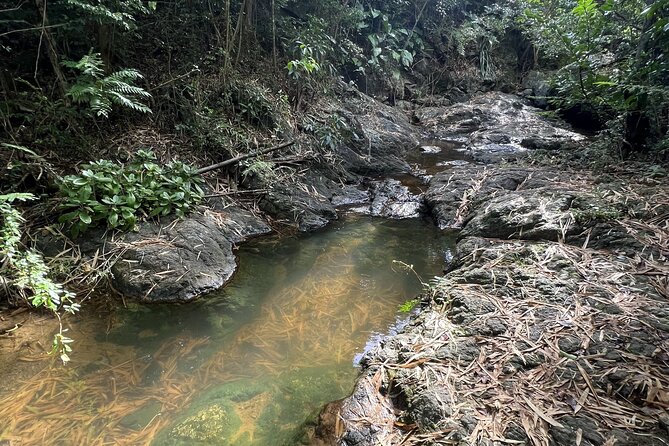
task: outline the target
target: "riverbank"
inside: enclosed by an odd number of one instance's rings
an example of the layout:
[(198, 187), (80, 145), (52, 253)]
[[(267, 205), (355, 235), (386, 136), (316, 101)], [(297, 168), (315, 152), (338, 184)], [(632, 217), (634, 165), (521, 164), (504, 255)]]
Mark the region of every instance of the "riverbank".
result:
[(322, 413), (315, 444), (360, 445), (391, 444), (456, 444), (611, 445), (666, 444), (669, 438), (666, 410), (669, 399), (669, 300), (669, 194), (665, 175), (654, 179), (646, 171), (617, 168), (603, 175), (548, 167), (497, 166), (465, 167), (433, 176), (425, 198), (440, 227), (459, 229), (457, 253), (445, 276), (438, 278), (421, 302), (421, 307), (401, 333), (388, 337), (364, 357), (362, 374), (351, 396), (327, 407)]
[[(582, 171), (527, 166), (526, 157), (538, 151), (555, 154), (589, 145), (588, 139), (546, 118), (520, 97), (492, 92), (452, 106), (424, 108), (406, 113), (378, 103), (360, 93), (349, 91), (349, 102), (331, 109), (350, 123), (360, 136), (353, 144), (340, 146), (334, 167), (312, 161), (294, 172), (299, 173), (246, 201), (212, 196), (207, 207), (187, 219), (143, 224), (139, 232), (121, 236), (93, 232), (77, 246), (88, 261), (115, 256), (116, 263), (104, 260), (112, 273), (112, 285), (134, 309), (133, 301), (152, 303), (201, 301), (206, 306), (207, 294), (227, 283), (236, 269), (235, 249), (244, 241), (278, 227), (299, 232), (312, 232), (337, 219), (340, 205), (374, 216), (401, 218), (430, 214), (439, 228), (460, 231), (457, 254), (444, 278), (438, 279), (406, 327), (368, 351), (362, 361), (362, 374), (351, 397), (325, 408), (314, 441), (329, 444), (364, 445), (385, 441), (391, 444), (474, 444), (504, 440), (530, 444), (572, 444), (564, 439), (581, 438), (584, 444), (604, 444), (607, 438), (600, 431), (635, 445), (639, 435), (663, 435), (659, 408), (664, 407), (666, 333), (662, 304), (666, 299), (667, 215), (669, 204), (664, 178), (617, 171), (601, 177)], [(166, 397), (142, 410), (147, 399), (135, 399), (130, 406), (116, 406), (114, 414), (138, 413), (142, 438), (153, 438), (162, 427), (188, 441), (220, 432), (220, 423), (212, 422), (213, 433), (178, 429), (151, 417), (191, 405), (197, 389), (190, 380), (173, 393), (178, 362), (191, 360), (209, 341), (195, 337), (192, 342), (165, 343), (154, 356), (120, 355), (122, 366), (115, 370), (117, 360), (96, 359), (115, 372), (114, 380), (128, 379), (127, 393), (147, 376)], [(183, 426), (201, 422), (198, 410), (207, 410), (206, 399), (180, 422)], [(46, 237), (43, 249), (59, 253), (67, 246)], [(93, 373), (95, 388), (106, 389), (111, 380)], [(136, 311), (136, 317), (152, 320), (163, 312), (148, 312)], [(156, 334), (141, 330), (134, 335), (149, 342)], [(429, 166), (408, 163), (407, 158), (429, 161)], [(346, 316), (355, 322), (355, 310)], [(237, 394), (225, 391), (223, 399)], [(28, 405), (31, 393), (23, 392)], [(220, 418), (220, 410), (208, 414)]]

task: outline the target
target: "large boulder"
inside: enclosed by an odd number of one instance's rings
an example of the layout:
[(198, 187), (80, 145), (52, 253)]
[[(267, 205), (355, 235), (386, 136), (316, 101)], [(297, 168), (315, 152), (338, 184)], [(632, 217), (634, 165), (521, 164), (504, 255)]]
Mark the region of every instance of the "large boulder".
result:
[(534, 106), (544, 109), (548, 107), (549, 103), (549, 97), (553, 95), (553, 89), (550, 84), (549, 79), (549, 74), (534, 70), (531, 71), (524, 77), (522, 85), (524, 89), (523, 95), (529, 99)]
[(338, 150), (343, 163), (343, 167), (352, 172), (364, 175), (373, 175), (410, 172), (410, 168), (404, 157), (406, 151), (415, 147), (419, 144), (419, 129), (411, 125), (409, 119), (405, 113), (399, 109), (385, 105), (354, 89), (346, 88), (342, 98), (343, 107), (337, 110), (332, 110), (331, 113), (338, 113), (344, 117), (355, 136), (349, 144), (341, 145)]
[(328, 198), (313, 188), (311, 190), (307, 187), (300, 188), (297, 184), (275, 186), (262, 197), (259, 203), (260, 208), (274, 218), (291, 225), (295, 225), (300, 232), (309, 232), (323, 227), (333, 220), (337, 218), (335, 207)]
[(220, 287), (230, 279), (236, 268), (236, 260), (233, 250), (235, 244), (253, 236), (269, 233), (271, 229), (265, 222), (248, 211), (234, 207), (228, 207), (222, 210), (211, 209), (185, 219), (172, 221), (168, 224), (144, 223), (138, 232), (128, 234), (107, 242), (107, 246), (120, 253), (120, 257), (113, 266), (111, 283), (114, 289), (126, 297), (144, 302), (187, 302)]

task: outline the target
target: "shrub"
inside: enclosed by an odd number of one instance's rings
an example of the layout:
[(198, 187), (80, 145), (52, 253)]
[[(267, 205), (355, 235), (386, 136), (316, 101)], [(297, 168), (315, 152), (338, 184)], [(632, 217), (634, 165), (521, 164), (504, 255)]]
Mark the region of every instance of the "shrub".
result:
[(179, 161), (173, 161), (163, 167), (156, 163), (156, 156), (150, 151), (139, 150), (133, 161), (125, 166), (108, 160), (99, 160), (84, 166), (80, 175), (65, 176), (59, 184), (60, 194), (63, 198), (60, 209), (68, 211), (60, 217), (60, 222), (71, 224), (71, 232), (74, 237), (92, 227), (103, 224), (112, 229), (130, 230), (134, 229), (138, 221), (145, 218), (173, 214), (182, 217), (192, 210), (203, 198), (202, 181), (193, 168)]

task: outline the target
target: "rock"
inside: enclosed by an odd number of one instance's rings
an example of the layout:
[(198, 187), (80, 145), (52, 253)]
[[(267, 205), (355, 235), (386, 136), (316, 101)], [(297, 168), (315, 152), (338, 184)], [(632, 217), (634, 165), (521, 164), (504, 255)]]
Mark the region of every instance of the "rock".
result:
[[(220, 211), (210, 210), (202, 214), (175, 221), (165, 226), (155, 223), (143, 223), (137, 233), (129, 233), (107, 243), (117, 250), (122, 250), (122, 255), (112, 268), (112, 287), (126, 297), (144, 302), (187, 302), (220, 287), (230, 279), (236, 268), (236, 261), (233, 251), (233, 245), (253, 236), (270, 233), (269, 225), (242, 208), (230, 207)], [(105, 245), (93, 244), (98, 247)]]
[(414, 218), (420, 216), (424, 209), (424, 205), (421, 196), (412, 194), (407, 186), (405, 186), (398, 180), (389, 179), (379, 182), (372, 183), (371, 192), (372, 199), (371, 208), (371, 215), (395, 219)]
[(416, 111), (414, 115), (415, 122), (429, 132), (432, 137), (462, 141), (477, 162), (494, 163), (503, 159), (508, 160), (524, 156), (528, 150), (544, 149), (549, 150), (575, 148), (587, 138), (566, 128), (566, 124), (540, 117), (540, 109), (529, 106), (526, 100), (517, 96), (495, 92), (491, 92), (476, 97), (465, 103), (460, 103), (447, 107), (427, 107)]
[(364, 175), (385, 175), (393, 173), (404, 173), (409, 172), (410, 168), (404, 157), (407, 150), (417, 146), (419, 142), (417, 129), (411, 125), (407, 116), (399, 109), (385, 105), (355, 90), (348, 89), (343, 95), (343, 109), (337, 112), (345, 116), (353, 132), (357, 135), (357, 139), (350, 144), (338, 148), (339, 154), (343, 162), (343, 167), (352, 172)]
[(504, 239), (511, 238), (521, 238), (527, 240), (557, 240), (582, 231), (582, 227), (575, 224), (570, 212), (570, 207), (576, 193), (568, 191), (556, 191), (549, 188), (542, 188), (505, 193), (493, 198), (482, 205), (474, 208), (461, 233), (461, 237), (474, 236), (481, 236)]
[(350, 185), (346, 185), (333, 195), (332, 200), (331, 198), (332, 205), (336, 207), (343, 206), (359, 205), (367, 203), (370, 201), (370, 193), (365, 190), (361, 190), (356, 187)]
[(523, 80), (523, 86), (527, 89), (523, 94), (531, 101), (534, 106), (544, 109), (548, 106), (548, 98), (553, 95), (551, 92), (552, 88), (549, 83), (549, 76), (545, 73), (533, 70), (528, 73)]
[(461, 228), (475, 205), (479, 202), (484, 203), (485, 200), (490, 200), (499, 195), (504, 195), (510, 190), (514, 190), (521, 186), (526, 189), (533, 189), (544, 186), (559, 176), (555, 173), (536, 171), (531, 169), (509, 168), (490, 170), (476, 166), (469, 166), (461, 169), (438, 173), (430, 180), (429, 187), (424, 197), (428, 207), (437, 221), (438, 226), (443, 229), (450, 228), (457, 229)]
[(335, 209), (329, 199), (314, 189), (300, 188), (296, 185), (275, 185), (259, 202), (259, 208), (273, 217), (287, 223), (296, 225), (299, 231), (307, 232), (322, 228), (337, 217)]
[[(351, 396), (342, 401), (338, 415), (345, 424), (345, 430), (338, 440), (338, 444), (344, 444), (348, 446), (374, 446), (380, 444), (393, 444), (392, 440), (401, 438), (400, 433), (393, 423), (395, 418), (392, 398), (379, 392), (376, 387), (377, 377), (372, 368), (368, 374), (358, 380)], [(365, 420), (365, 422), (359, 422), (354, 420)]]
[[(590, 175), (523, 168), (468, 168), (435, 175), (426, 194), (427, 203), (442, 227), (462, 227), (456, 253), (445, 277), (438, 278), (429, 298), (424, 299), (421, 312), (412, 314), (401, 330), (364, 353), (361, 376), (352, 395), (339, 404), (343, 444), (369, 445), (419, 442), (425, 439), (463, 446), (512, 442), (572, 445), (577, 438), (584, 445), (624, 444), (663, 444), (669, 442), (668, 420), (662, 417), (668, 377), (669, 303), (666, 287), (652, 276), (665, 276), (666, 255), (641, 242), (654, 232), (640, 233), (665, 217), (661, 206), (638, 225), (627, 218), (663, 189), (662, 185), (620, 201), (621, 192), (635, 183), (598, 185)], [(636, 422), (622, 425), (616, 421), (621, 413), (635, 414)], [(401, 426), (415, 426), (416, 431), (402, 432)], [(601, 402), (611, 405), (611, 410), (601, 411)], [(638, 385), (643, 381), (659, 385)]]

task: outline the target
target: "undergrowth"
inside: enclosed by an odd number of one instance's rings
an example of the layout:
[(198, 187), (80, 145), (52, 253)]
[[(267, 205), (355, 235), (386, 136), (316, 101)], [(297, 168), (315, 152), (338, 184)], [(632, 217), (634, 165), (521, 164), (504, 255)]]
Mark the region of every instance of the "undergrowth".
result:
[(130, 230), (134, 229), (138, 221), (149, 217), (166, 216), (173, 213), (180, 217), (185, 216), (201, 201), (204, 195), (201, 185), (203, 181), (190, 166), (178, 161), (173, 161), (164, 166), (159, 165), (152, 151), (139, 150), (130, 164), (124, 165), (106, 160), (99, 160), (83, 166), (82, 174), (65, 176), (60, 182), (59, 189), (63, 200), (60, 206), (66, 212), (60, 218), (60, 222), (70, 225), (71, 234), (75, 237), (90, 228), (103, 224), (112, 229)]

